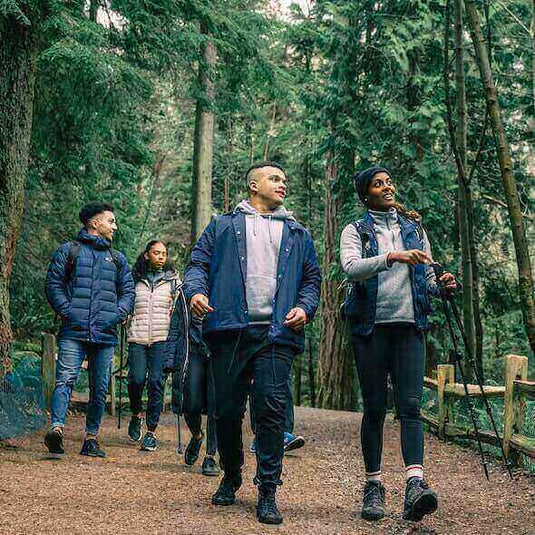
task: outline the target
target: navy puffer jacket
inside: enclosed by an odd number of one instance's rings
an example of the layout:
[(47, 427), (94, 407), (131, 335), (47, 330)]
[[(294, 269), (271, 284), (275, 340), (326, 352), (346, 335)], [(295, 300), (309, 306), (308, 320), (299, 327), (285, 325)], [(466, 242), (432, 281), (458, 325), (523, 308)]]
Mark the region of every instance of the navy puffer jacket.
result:
[(111, 243), (104, 238), (89, 234), (86, 229), (82, 229), (77, 236), (80, 247), (72, 273), (68, 274), (69, 254), (72, 242), (64, 243), (54, 254), (48, 269), (45, 288), (48, 301), (56, 312), (63, 319), (60, 337), (105, 345), (117, 345), (117, 325), (123, 322), (133, 310), (135, 295), (134, 282), (126, 258), (123, 254), (115, 252), (116, 264), (111, 252)]

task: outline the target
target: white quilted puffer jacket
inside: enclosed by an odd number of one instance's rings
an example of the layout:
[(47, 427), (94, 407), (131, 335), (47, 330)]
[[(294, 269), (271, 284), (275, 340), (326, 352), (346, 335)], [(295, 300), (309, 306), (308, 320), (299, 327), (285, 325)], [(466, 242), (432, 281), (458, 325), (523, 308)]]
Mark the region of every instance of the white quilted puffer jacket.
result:
[(167, 340), (169, 334), (169, 330), (173, 305), (173, 288), (178, 296), (177, 289), (181, 285), (178, 273), (174, 270), (165, 272), (164, 277), (151, 288), (151, 284), (146, 280), (139, 281), (135, 287), (136, 294), (134, 312), (128, 331), (128, 342), (143, 345), (148, 345)]

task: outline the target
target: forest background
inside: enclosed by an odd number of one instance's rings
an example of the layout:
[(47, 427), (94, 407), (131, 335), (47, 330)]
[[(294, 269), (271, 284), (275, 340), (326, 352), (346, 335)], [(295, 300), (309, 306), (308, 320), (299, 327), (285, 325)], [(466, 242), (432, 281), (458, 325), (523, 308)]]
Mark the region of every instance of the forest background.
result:
[[(272, 160), (284, 165), (291, 182), (287, 206), (312, 232), (323, 266), (322, 306), (313, 324), (307, 327), (307, 351), (295, 362), (295, 403), (354, 410), (358, 396), (353, 365), (339, 312), (345, 289), (338, 259), (339, 232), (362, 213), (351, 183), (356, 171), (377, 162), (390, 168), (404, 204), (419, 211), (431, 241), (434, 258), (463, 280), (460, 302), (470, 345), (487, 383), (501, 382), (503, 357), (510, 353), (528, 355), (533, 373), (535, 340), (535, 310), (530, 250), (534, 238), (533, 211), (535, 72), (535, 0), (388, 0), (279, 2), (272, 0), (0, 0), (0, 355), (4, 373), (10, 369), (13, 351), (38, 347), (40, 332), (55, 332), (54, 315), (44, 297), (44, 280), (50, 256), (60, 243), (74, 239), (79, 228), (78, 209), (93, 199), (113, 203), (119, 227), (114, 247), (126, 254), (131, 264), (150, 238), (157, 237), (169, 244), (171, 256), (182, 273), (193, 241), (213, 214), (229, 211), (246, 195), (245, 171), (253, 161)], [(437, 302), (427, 343), (427, 371), (449, 360), (450, 343), (443, 315)]]

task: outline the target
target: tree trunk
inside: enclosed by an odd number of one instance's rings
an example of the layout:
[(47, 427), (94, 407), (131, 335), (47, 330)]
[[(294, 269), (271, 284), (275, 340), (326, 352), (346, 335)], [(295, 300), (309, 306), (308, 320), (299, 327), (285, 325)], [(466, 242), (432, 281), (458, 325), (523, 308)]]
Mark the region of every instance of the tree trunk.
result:
[(199, 64), (199, 70), (198, 79), (201, 93), (197, 99), (196, 108), (196, 116), (194, 138), (192, 216), (192, 228), (191, 239), (194, 244), (210, 221), (212, 213), (212, 179), (213, 157), (214, 122), (213, 104), (214, 100), (214, 75), (216, 60), (216, 50), (213, 42), (208, 35), (207, 29), (201, 26), (201, 32), (207, 36), (206, 40), (201, 46), (201, 60)]
[(9, 354), (12, 337), (9, 306), (10, 302), (9, 296), (10, 282), (17, 242), (21, 227), (24, 202), (24, 190), (29, 158), (29, 151), (32, 129), (35, 76), (36, 45), (32, 30), (19, 24), (11, 18), (1, 18), (0, 23), (0, 70), (3, 74), (0, 78), (0, 376), (10, 370), (10, 359)]
[(332, 191), (332, 186), (337, 177), (337, 169), (330, 154), (325, 173), (325, 187), (324, 242), (323, 270), (324, 274), (321, 291), (321, 332), (318, 362), (318, 403), (320, 407), (341, 410), (352, 410), (352, 394), (353, 370), (351, 356), (344, 339), (343, 322), (340, 316), (341, 293), (336, 280), (329, 276), (332, 265), (338, 262), (336, 255), (336, 241), (338, 234), (338, 212), (340, 200), (334, 198)]
[[(467, 165), (467, 129), (466, 96), (464, 64), (463, 29), (463, 11), (462, 0), (454, 0), (455, 52), (455, 69), (457, 112), (457, 135), (456, 142), (462, 169), (458, 169), (458, 215), (462, 265), (463, 289), (462, 295), (463, 321), (470, 353), (475, 357), (477, 344), (476, 339), (474, 304), (474, 280), (473, 273), (474, 259), (472, 255), (471, 239), (473, 235), (472, 220), (471, 214), (473, 210), (471, 188), (466, 175)], [(477, 363), (482, 373), (481, 363)]]
[(504, 126), (498, 101), (497, 91), (494, 82), (488, 54), (484, 41), (477, 9), (473, 0), (465, 0), (466, 11), (471, 35), (475, 50), (476, 58), (484, 86), (487, 105), (489, 111), (491, 123), (497, 142), (497, 153), (507, 202), (515, 249), (519, 278), (519, 286), (520, 300), (527, 336), (532, 350), (535, 351), (535, 312), (534, 289), (528, 245), (526, 237), (517, 185), (513, 173), (511, 157)]
[(314, 408), (316, 405), (316, 396), (314, 366), (313, 351), (312, 342), (309, 337), (308, 346), (308, 378), (309, 392), (310, 406)]

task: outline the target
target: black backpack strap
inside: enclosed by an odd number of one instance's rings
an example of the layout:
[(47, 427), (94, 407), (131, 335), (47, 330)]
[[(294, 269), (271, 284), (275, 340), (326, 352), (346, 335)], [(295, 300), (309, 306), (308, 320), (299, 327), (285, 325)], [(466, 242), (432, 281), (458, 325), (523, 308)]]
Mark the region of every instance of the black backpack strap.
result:
[(75, 271), (76, 264), (78, 256), (80, 252), (81, 247), (81, 243), (77, 241), (74, 241), (70, 243), (68, 254), (68, 258), (66, 267), (65, 272), (65, 280), (68, 281), (71, 279), (72, 275)]

